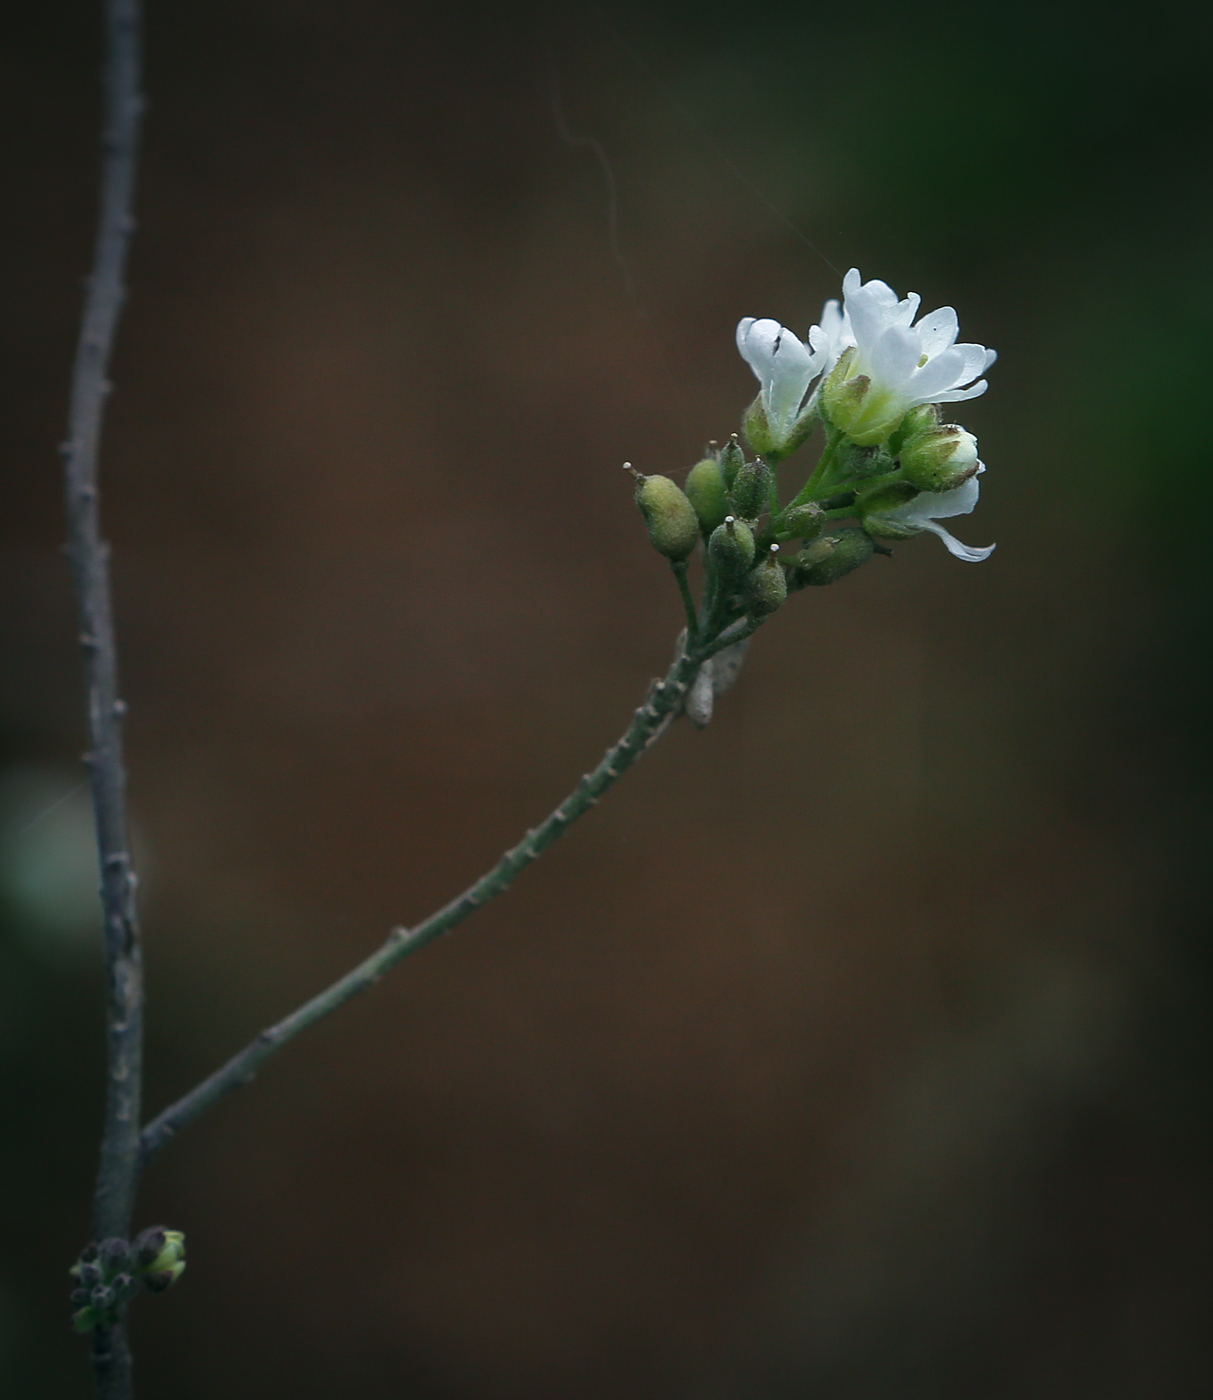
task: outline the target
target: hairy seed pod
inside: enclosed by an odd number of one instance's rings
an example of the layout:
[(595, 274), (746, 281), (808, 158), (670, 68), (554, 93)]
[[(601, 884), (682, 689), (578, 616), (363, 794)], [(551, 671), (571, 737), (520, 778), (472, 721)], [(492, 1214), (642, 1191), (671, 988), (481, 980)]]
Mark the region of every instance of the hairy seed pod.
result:
[(676, 563), (689, 557), (699, 540), (699, 521), (689, 499), (670, 478), (661, 475), (645, 476), (634, 472), (637, 482), (635, 499), (645, 519), (651, 541), (658, 552)]
[(722, 579), (727, 582), (740, 579), (748, 570), (753, 562), (755, 547), (752, 531), (744, 522), (729, 516), (711, 535), (708, 546), (711, 562)]
[(702, 530), (708, 534), (722, 523), (729, 511), (724, 473), (718, 460), (714, 457), (706, 457), (690, 469), (684, 485), (684, 490), (694, 509)]
[(735, 513), (744, 519), (753, 520), (759, 516), (768, 504), (773, 474), (766, 462), (760, 457), (754, 461), (745, 463), (736, 473), (730, 492), (730, 496)]
[(775, 612), (787, 598), (787, 584), (784, 571), (778, 560), (779, 545), (772, 544), (766, 557), (751, 571), (746, 580), (746, 598), (749, 612), (754, 616), (764, 616)]

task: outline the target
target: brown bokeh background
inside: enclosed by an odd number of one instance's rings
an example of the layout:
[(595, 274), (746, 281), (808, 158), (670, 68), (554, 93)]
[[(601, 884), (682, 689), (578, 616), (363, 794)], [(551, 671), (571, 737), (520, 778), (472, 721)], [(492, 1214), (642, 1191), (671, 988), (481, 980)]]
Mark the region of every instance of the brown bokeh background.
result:
[[(557, 802), (624, 724), (679, 628), (677, 595), (637, 520), (619, 462), (678, 473), (734, 427), (754, 385), (731, 345), (740, 314), (810, 323), (849, 265), (959, 308), (965, 335), (1001, 349), (989, 396), (962, 408), (990, 466), (981, 507), (956, 533), (999, 551), (973, 568), (923, 537), (775, 617), (708, 731), (681, 726), (508, 896), (302, 1042), (171, 1148), (147, 1178), (139, 1216), (187, 1230), (191, 1268), (179, 1289), (139, 1305), (134, 1325), (142, 1397), (784, 1400), (1176, 1400), (1208, 1394), (1210, 993), (1205, 910), (1209, 252), (1206, 19), (1178, 4), (1119, 21), (1078, 6), (511, 5), (187, 0), (149, 7), (147, 145), (131, 286), (103, 455), (129, 728), (131, 796), (146, 876), (150, 1112), (405, 923), (450, 897)], [(99, 24), (84, 0), (52, 0), (8, 17), (4, 39), (3, 590), (0, 740), (10, 790), (78, 793), (83, 727), (55, 457), (94, 209)], [(0, 1389), (33, 1400), (87, 1395), (84, 1347), (66, 1331), (65, 1267), (86, 1237), (101, 1088), (100, 978), (86, 941), (52, 940), (13, 885), (4, 896), (0, 1044), (4, 1078)], [(10, 819), (13, 849), (69, 863), (55, 812)]]

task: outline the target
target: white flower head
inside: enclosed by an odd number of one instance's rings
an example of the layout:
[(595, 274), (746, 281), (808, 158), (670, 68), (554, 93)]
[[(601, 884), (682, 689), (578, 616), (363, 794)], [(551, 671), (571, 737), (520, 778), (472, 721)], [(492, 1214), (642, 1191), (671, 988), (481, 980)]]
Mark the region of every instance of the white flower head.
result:
[(979, 461), (977, 473), (957, 488), (941, 492), (923, 491), (908, 502), (882, 511), (878, 517), (866, 522), (873, 533), (882, 534), (881, 525), (892, 526), (891, 534), (914, 533), (929, 531), (939, 536), (952, 556), (967, 562), (981, 562), (990, 556), (996, 546), (980, 547), (966, 546), (937, 522), (942, 519), (971, 513), (977, 505), (980, 489), (977, 477), (986, 469)]
[(825, 354), (808, 347), (792, 332), (775, 320), (746, 317), (739, 322), (736, 334), (738, 349), (760, 382), (760, 399), (766, 425), (747, 424), (747, 435), (756, 450), (784, 455), (800, 443), (812, 427), (813, 415), (808, 393), (813, 381), (822, 371), (826, 362)]
[(943, 307), (914, 321), (921, 299), (914, 293), (901, 300), (889, 286), (878, 279), (863, 284), (859, 271), (853, 268), (844, 279), (845, 308), (831, 313), (832, 321), (810, 331), (810, 343), (822, 352), (839, 345), (843, 349), (823, 395), (832, 420), (857, 444), (870, 446), (886, 440), (912, 408), (922, 405), (957, 402), (981, 395), (988, 385), (982, 375), (996, 359), (996, 352), (978, 344), (957, 343), (958, 319), (952, 307)]

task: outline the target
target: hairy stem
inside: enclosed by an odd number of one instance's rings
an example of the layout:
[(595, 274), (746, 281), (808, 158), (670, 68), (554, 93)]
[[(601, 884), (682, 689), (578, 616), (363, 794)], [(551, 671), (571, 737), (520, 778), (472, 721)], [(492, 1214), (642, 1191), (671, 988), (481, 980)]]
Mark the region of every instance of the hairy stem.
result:
[(261, 1034), (222, 1067), (150, 1122), (141, 1135), (144, 1165), (184, 1127), (233, 1090), (250, 1082), (261, 1065), (292, 1039), (377, 982), (392, 967), (468, 918), (472, 913), (508, 889), (518, 874), (564, 833), (576, 819), (586, 813), (663, 732), (680, 711), (685, 694), (704, 660), (754, 630), (758, 623), (747, 623), (678, 654), (664, 679), (654, 682), (623, 735), (555, 810), (503, 856), (497, 864), (461, 894), (411, 930), (395, 929), (381, 948), (325, 990)]
[[(139, 1172), (139, 1124), (141, 1112), (142, 976), (133, 873), (128, 847), (121, 723), (124, 707), (119, 697), (107, 548), (101, 537), (97, 481), (99, 440), (108, 385), (108, 367), (124, 294), (124, 270), (133, 223), (132, 209), (141, 109), (139, 0), (106, 0), (105, 118), (100, 212), (94, 259), (73, 372), (67, 441), (63, 444), (69, 554), (78, 600), (86, 680), (90, 750), (88, 754), (99, 851), (107, 981), (107, 1095), (95, 1200), (95, 1237), (128, 1236)], [(94, 1333), (94, 1364), (99, 1395), (105, 1400), (127, 1400), (131, 1393), (130, 1357), (122, 1324)]]

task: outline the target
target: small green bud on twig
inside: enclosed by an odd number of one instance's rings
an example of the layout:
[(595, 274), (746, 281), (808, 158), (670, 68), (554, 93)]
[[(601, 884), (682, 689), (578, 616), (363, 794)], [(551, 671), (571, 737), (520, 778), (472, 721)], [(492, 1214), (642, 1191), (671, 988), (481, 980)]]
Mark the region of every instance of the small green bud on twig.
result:
[(771, 469), (760, 456), (755, 461), (744, 463), (736, 472), (730, 491), (730, 497), (735, 513), (742, 518), (755, 521), (768, 504), (773, 477)]
[(746, 581), (746, 596), (749, 612), (755, 616), (769, 615), (782, 606), (787, 596), (787, 584), (784, 572), (777, 558), (779, 550), (778, 544), (772, 543), (766, 556), (749, 574)]
[(698, 518), (687, 496), (670, 478), (661, 475), (643, 476), (628, 463), (624, 463), (625, 470), (631, 471), (637, 483), (635, 499), (644, 516), (652, 543), (659, 553), (676, 562), (684, 561), (693, 551), (699, 539), (700, 530)]
[(906, 439), (900, 455), (901, 466), (906, 479), (921, 490), (941, 492), (955, 489), (978, 473), (981, 468), (975, 437), (958, 425), (949, 424), (931, 427)]
[(721, 468), (724, 475), (726, 486), (731, 488), (738, 471), (745, 462), (745, 458), (739, 442), (737, 434), (733, 434), (729, 441), (721, 451), (719, 458)]
[(729, 510), (724, 473), (717, 457), (706, 457), (690, 469), (684, 485), (684, 490), (694, 509), (702, 531), (708, 534), (722, 523)]
[(711, 560), (721, 577), (727, 581), (740, 579), (750, 567), (754, 558), (755, 546), (753, 534), (748, 525), (731, 515), (711, 534), (708, 547)]
[(125, 1240), (114, 1238), (103, 1240), (98, 1247), (98, 1261), (105, 1276), (110, 1277), (126, 1268), (130, 1259), (130, 1246)]
[(171, 1267), (184, 1257), (185, 1236), (182, 1232), (158, 1226), (146, 1229), (137, 1236), (133, 1245), (133, 1254), (136, 1265), (141, 1270), (163, 1270)]

